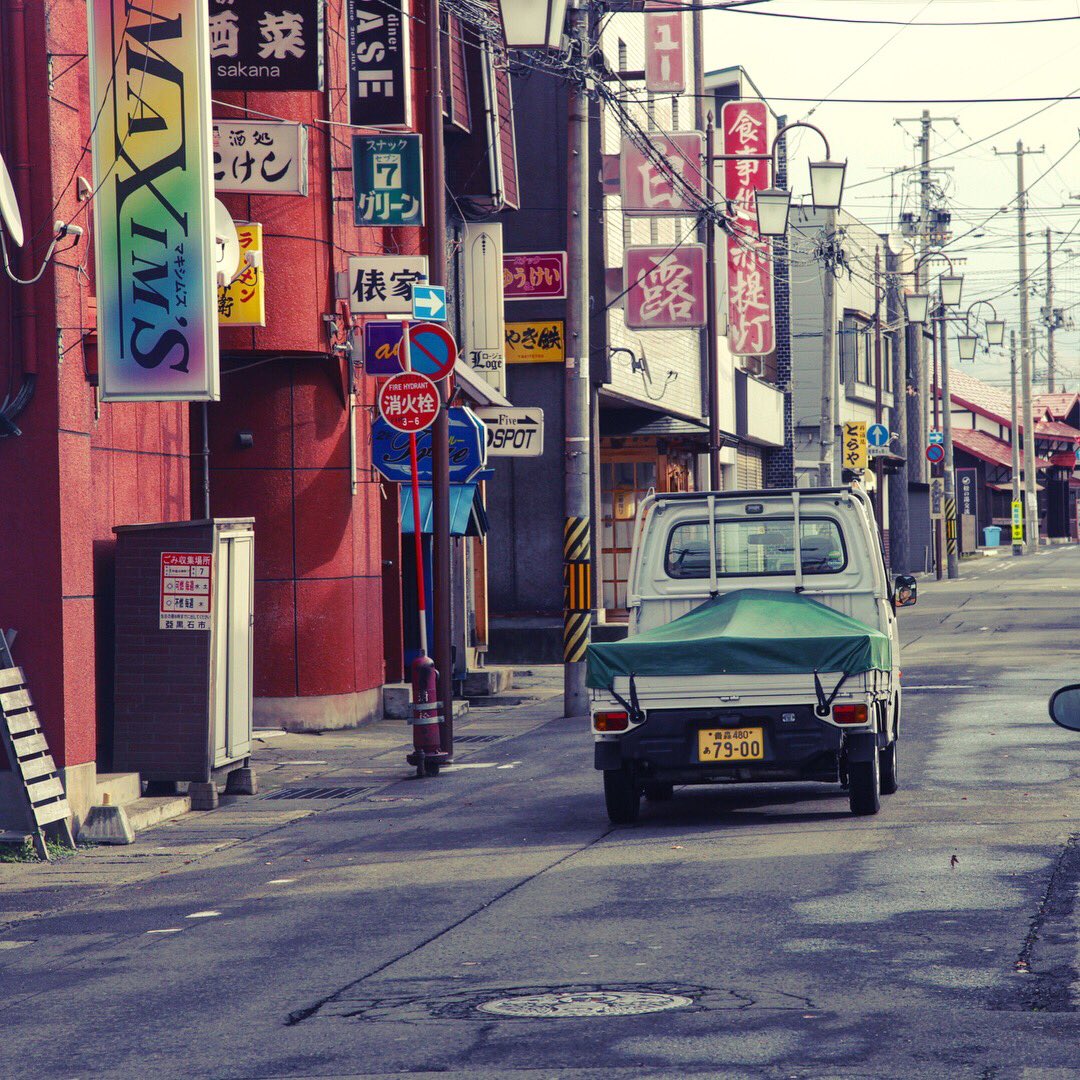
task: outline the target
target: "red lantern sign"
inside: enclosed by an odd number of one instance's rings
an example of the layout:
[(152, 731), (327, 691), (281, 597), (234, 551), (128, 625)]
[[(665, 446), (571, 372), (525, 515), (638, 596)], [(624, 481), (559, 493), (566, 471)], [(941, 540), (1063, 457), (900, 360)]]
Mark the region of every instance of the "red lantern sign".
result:
[(425, 430), (434, 423), (439, 409), (439, 393), (433, 381), (425, 375), (415, 372), (406, 372), (389, 378), (378, 391), (378, 406), (380, 414), (389, 425), (399, 431), (412, 434)]
[(694, 215), (701, 207), (705, 190), (703, 165), (704, 139), (700, 132), (657, 133), (650, 137), (662, 164), (645, 154), (627, 138), (623, 140), (620, 156), (620, 191), (623, 213), (635, 216), (651, 216), (677, 214)]
[(646, 89), (651, 92), (667, 94), (678, 94), (684, 92), (686, 88), (684, 54), (684, 17), (682, 12), (670, 12), (664, 13), (647, 11), (645, 15), (645, 75)]

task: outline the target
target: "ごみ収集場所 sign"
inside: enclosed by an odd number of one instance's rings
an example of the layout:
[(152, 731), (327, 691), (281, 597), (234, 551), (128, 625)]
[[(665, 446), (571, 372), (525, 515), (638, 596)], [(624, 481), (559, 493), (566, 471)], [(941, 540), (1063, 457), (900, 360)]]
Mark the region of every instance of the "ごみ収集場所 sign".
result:
[(156, 0), (152, 6), (120, 0), (92, 0), (89, 6), (89, 53), (92, 114), (96, 119), (92, 142), (95, 187), (94, 214), (101, 396), (103, 401), (218, 400), (219, 386), (212, 161), (207, 0)]

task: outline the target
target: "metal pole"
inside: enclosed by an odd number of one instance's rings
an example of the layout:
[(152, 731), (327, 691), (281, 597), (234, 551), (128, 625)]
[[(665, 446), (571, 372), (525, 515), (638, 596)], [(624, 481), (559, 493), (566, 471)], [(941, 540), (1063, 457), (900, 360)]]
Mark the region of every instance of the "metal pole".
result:
[[(901, 292), (894, 278), (890, 291), (890, 309), (896, 312), (901, 325), (894, 333), (893, 366), (893, 406), (890, 412), (890, 432), (895, 433), (899, 450), (907, 459), (903, 472), (895, 472), (889, 479), (890, 535), (890, 565), (895, 573), (908, 573), (910, 564), (909, 479), (914, 473), (915, 458), (910, 451), (908, 440), (906, 380), (908, 361), (908, 331)], [(887, 254), (887, 270), (891, 257), (893, 270), (901, 269), (900, 260)]]
[(959, 577), (957, 522), (950, 394), (948, 350), (948, 323), (943, 317), (941, 325), (942, 329), (940, 358), (941, 364), (941, 388), (943, 441), (945, 454), (943, 462), (944, 480), (945, 534), (948, 578), (953, 580)]
[(836, 381), (835, 335), (835, 280), (831, 249), (834, 239), (837, 212), (828, 209), (825, 213), (824, 232), (831, 251), (824, 264), (821, 384), (821, 398), (819, 484), (826, 487), (833, 485), (835, 432), (836, 420), (834, 393)]
[[(432, 429), (433, 556), (434, 660), (439, 676), (439, 699), (441, 703), (440, 739), (442, 753), (452, 758), (453, 753), (452, 559), (450, 524), (449, 421), (447, 407), (453, 375), (438, 383), (443, 403)], [(440, 0), (427, 0), (427, 26), (428, 104), (426, 122), (426, 141), (428, 168), (426, 190), (429, 245), (429, 282), (437, 287), (446, 283), (446, 220), (440, 25)]]
[[(1017, 352), (1016, 331), (1012, 330), (1010, 334), (1011, 419), (1012, 426), (1011, 437), (1012, 501), (1015, 504), (1021, 502), (1020, 463), (1020, 447), (1018, 417), (1017, 373)], [(1023, 542), (1012, 541), (1012, 556), (1023, 556), (1025, 552)]]
[(1047, 330), (1047, 389), (1049, 393), (1054, 393), (1056, 388), (1055, 381), (1055, 361), (1054, 338), (1056, 327), (1053, 304), (1053, 277), (1051, 235), (1051, 230), (1048, 226), (1046, 230), (1046, 262), (1047, 272), (1046, 295)]
[[(924, 454), (932, 404), (931, 400), (925, 342), (921, 326), (917, 332), (917, 383), (919, 407), (916, 411), (916, 428), (913, 435), (916, 446), (916, 459), (919, 463), (917, 479), (928, 480), (933, 471)], [(932, 122), (929, 111), (925, 109), (922, 114), (920, 146), (921, 156), (920, 181), (920, 240), (919, 260), (923, 262), (930, 246), (930, 149)], [(924, 288), (929, 292), (930, 273), (928, 267), (922, 271), (924, 279)], [(917, 275), (915, 284), (918, 289), (919, 279)]]
[(1034, 447), (1035, 441), (1033, 406), (1032, 402), (1034, 337), (1034, 328), (1031, 328), (1028, 348), (1022, 350), (1021, 381), (1021, 415), (1020, 422), (1023, 433), (1023, 450), (1025, 543), (1029, 552), (1040, 544), (1040, 536), (1037, 493), (1037, 476)]
[[(718, 382), (717, 304), (716, 231), (715, 225), (711, 220), (706, 224), (707, 318), (707, 347), (706, 351), (709, 430), (709, 488), (714, 491), (722, 488), (721, 479), (719, 412), (720, 399)], [(715, 129), (711, 110), (708, 114), (706, 129), (706, 151), (705, 160), (707, 201), (711, 206), (715, 201), (712, 178), (715, 149)]]
[[(569, 89), (567, 177), (568, 222), (567, 230), (568, 268), (566, 351), (564, 378), (565, 437), (564, 458), (564, 715), (580, 716), (589, 712), (584, 659), (591, 632), (591, 541), (589, 395), (590, 384), (588, 198), (589, 117), (587, 87), (583, 82), (572, 82)], [(588, 56), (588, 7), (574, 5), (569, 12), (569, 35), (580, 57)]]
[[(875, 301), (874, 321), (875, 329), (874, 351), (875, 355), (875, 420), (879, 425), (882, 421), (883, 414), (881, 302), (882, 298), (881, 283), (881, 251), (880, 245), (875, 248), (875, 267), (874, 271)], [(874, 457), (875, 493), (874, 507), (879, 534), (884, 541), (884, 501), (882, 459), (880, 454)]]
[(203, 518), (208, 521), (211, 516), (210, 485), (210, 455), (208, 421), (208, 403), (203, 402), (201, 408), (202, 444), (201, 454), (202, 458), (202, 483), (203, 505)]
[[(938, 386), (939, 338), (942, 311), (941, 307), (935, 307), (931, 324), (932, 328), (932, 378), (930, 383), (933, 401), (933, 430), (940, 430)], [(935, 569), (937, 581), (943, 579), (943, 534), (941, 513), (945, 512), (942, 505), (939, 515), (934, 521), (935, 551)], [(931, 484), (938, 473), (939, 466), (931, 465), (929, 469), (929, 479)]]

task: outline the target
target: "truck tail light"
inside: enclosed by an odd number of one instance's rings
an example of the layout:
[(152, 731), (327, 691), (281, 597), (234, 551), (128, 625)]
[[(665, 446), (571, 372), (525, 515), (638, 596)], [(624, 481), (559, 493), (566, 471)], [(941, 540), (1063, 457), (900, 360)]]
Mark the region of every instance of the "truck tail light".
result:
[(866, 724), (868, 717), (868, 709), (866, 704), (841, 704), (835, 706), (833, 710), (833, 720), (839, 724)]
[(593, 724), (596, 730), (602, 732), (613, 732), (626, 730), (629, 725), (628, 713), (622, 711), (609, 711), (593, 714)]

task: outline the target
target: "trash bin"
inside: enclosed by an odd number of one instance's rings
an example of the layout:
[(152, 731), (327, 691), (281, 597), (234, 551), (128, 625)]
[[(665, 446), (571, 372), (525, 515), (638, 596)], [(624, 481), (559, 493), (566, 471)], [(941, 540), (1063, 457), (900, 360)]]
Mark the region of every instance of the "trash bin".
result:
[(996, 547), (1000, 545), (1000, 540), (1002, 531), (1001, 527), (991, 525), (983, 528), (984, 538), (984, 546), (989, 547)]

